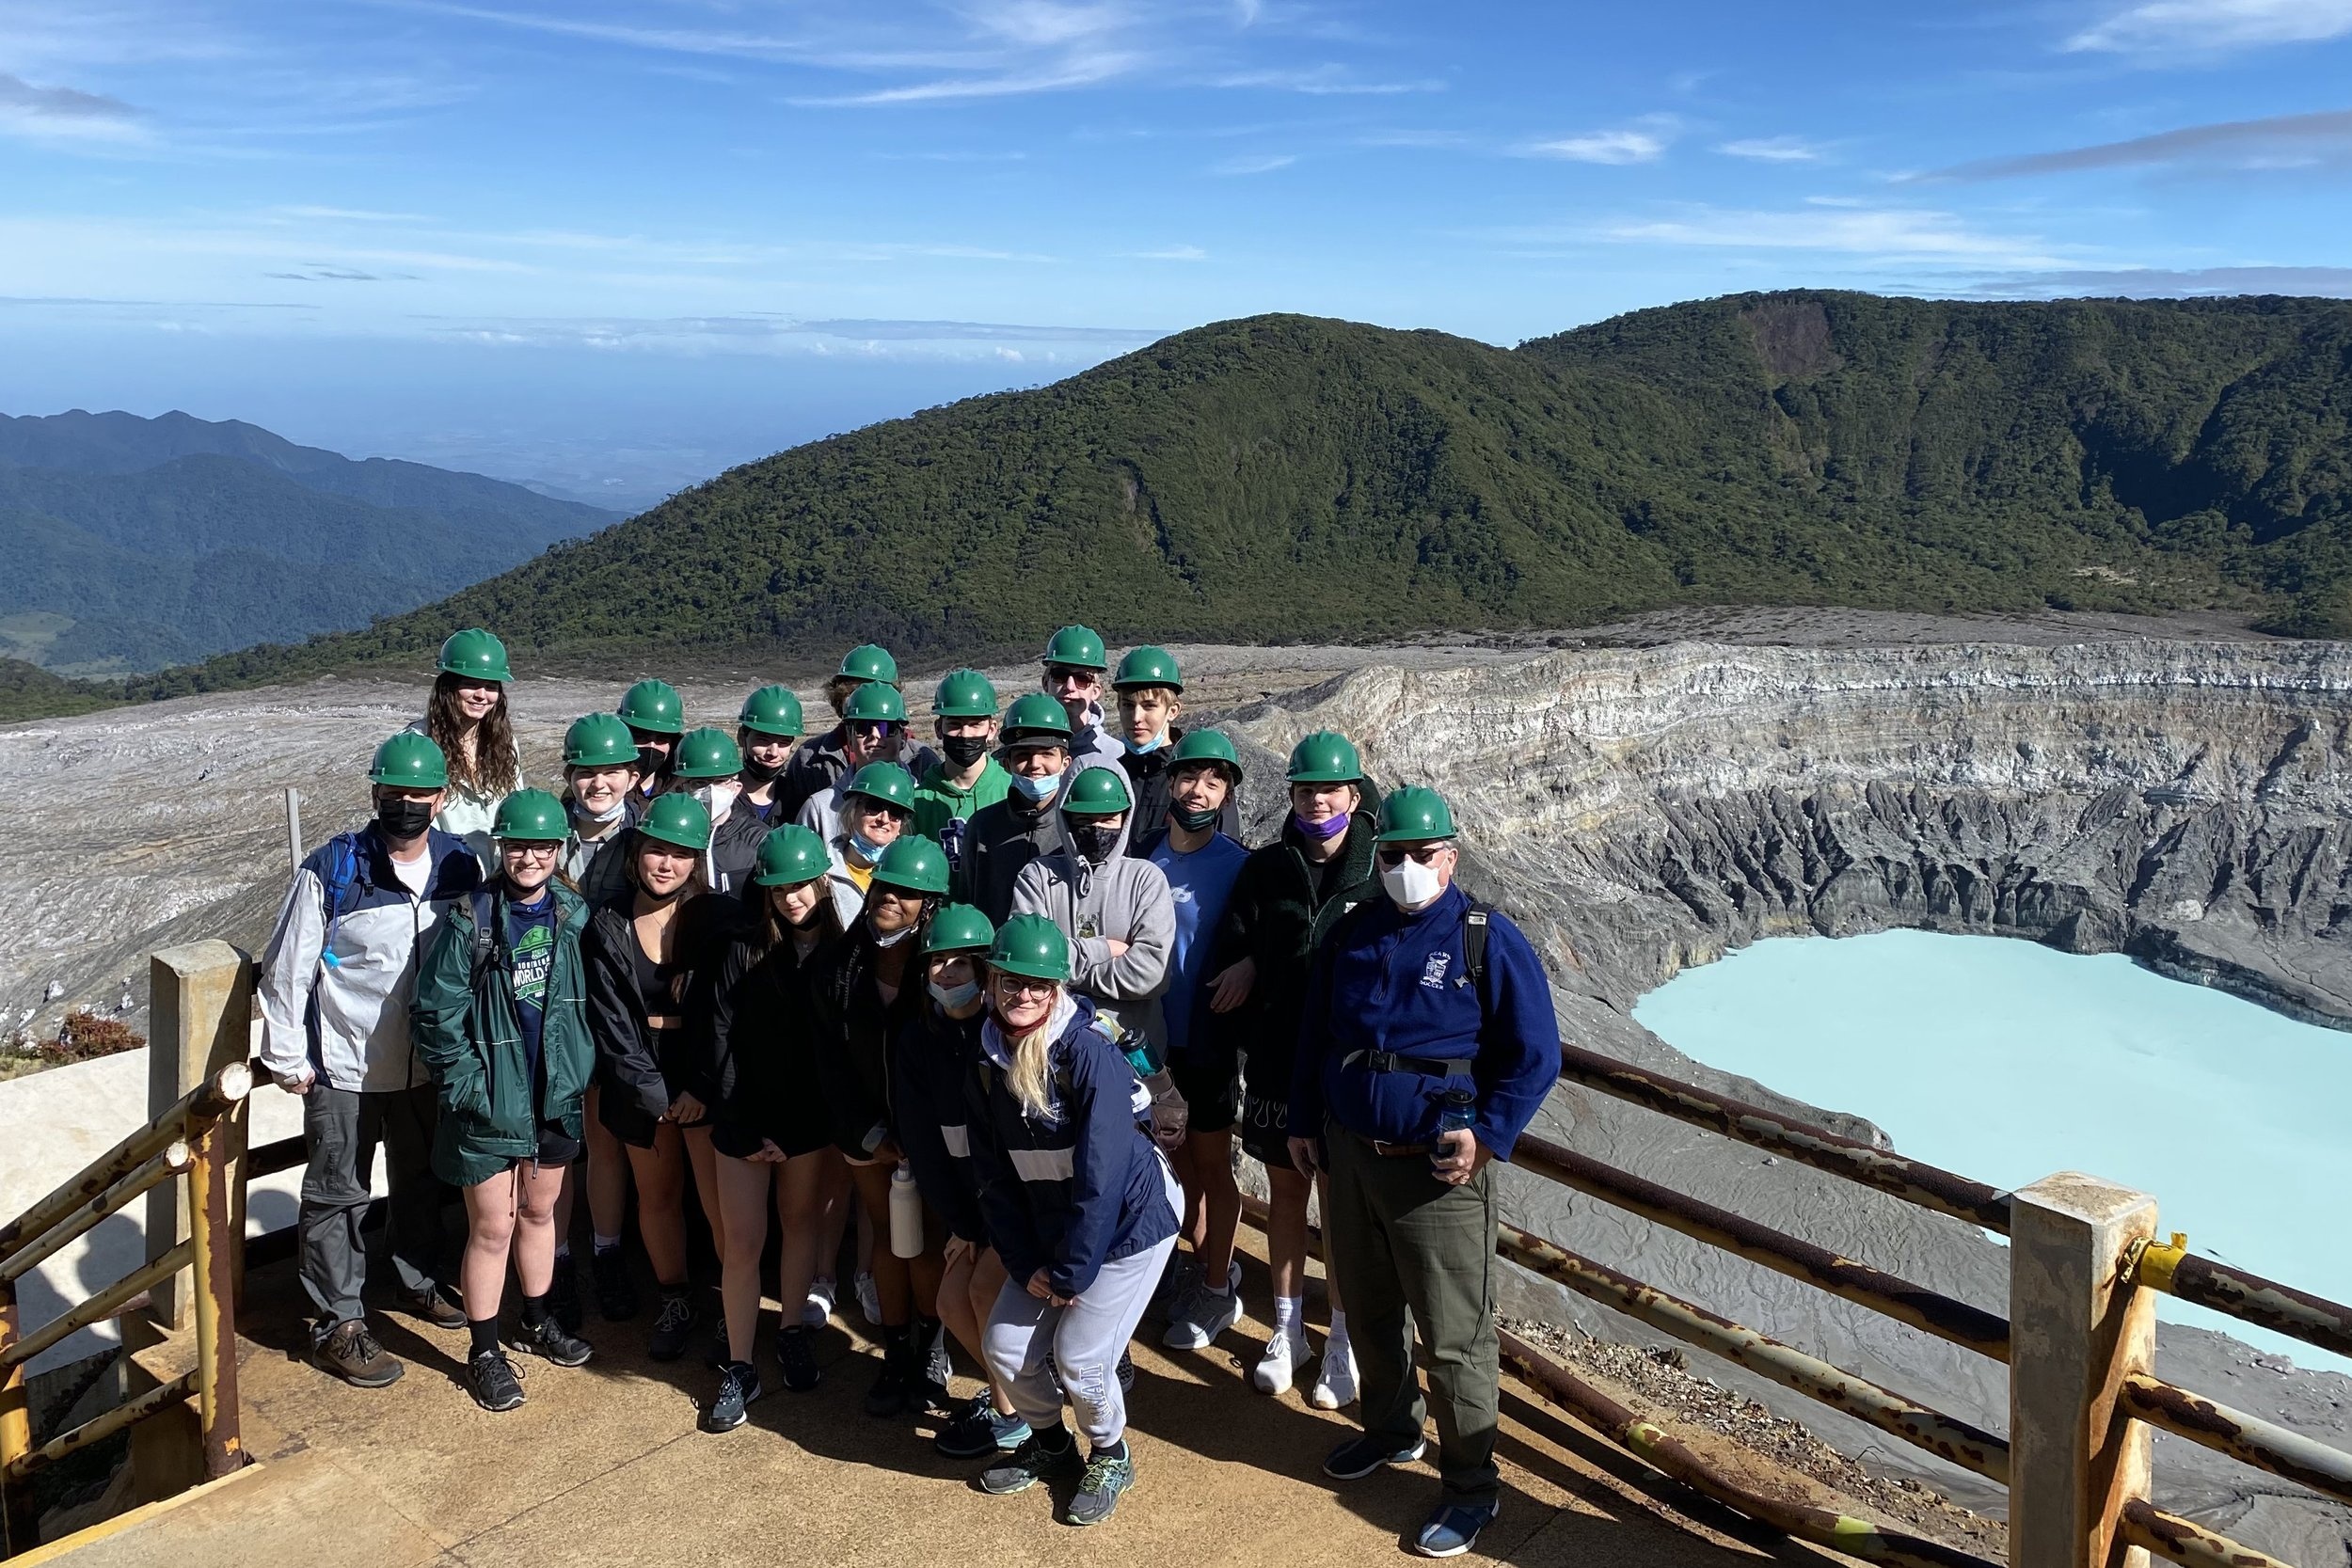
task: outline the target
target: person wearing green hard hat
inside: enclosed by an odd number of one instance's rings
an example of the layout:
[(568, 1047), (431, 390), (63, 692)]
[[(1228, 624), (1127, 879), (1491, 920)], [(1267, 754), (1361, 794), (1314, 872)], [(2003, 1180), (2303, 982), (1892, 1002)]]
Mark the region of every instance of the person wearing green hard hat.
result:
[[(916, 748), (909, 736), (904, 701), (896, 689), (875, 681), (851, 691), (844, 706), (844, 736), (839, 756), (844, 768), (830, 785), (807, 797), (798, 807), (792, 819), (814, 829), (830, 843), (841, 833), (850, 781), (870, 767), (886, 766), (906, 773), (911, 783), (937, 759), (929, 748)], [(912, 808), (912, 794), (902, 803)]]
[(734, 740), (719, 727), (703, 727), (687, 732), (677, 742), (671, 788), (688, 792), (706, 806), (712, 820), (712, 834), (705, 863), (705, 879), (714, 892), (747, 898), (758, 849), (771, 829), (755, 813), (739, 807), (743, 758)]
[(1559, 1074), (1561, 1043), (1547, 974), (1532, 944), (1506, 914), (1472, 901), (1456, 884), (1455, 821), (1449, 803), (1433, 789), (1405, 785), (1382, 800), (1375, 827), (1380, 892), (1337, 924), (1317, 952), (1308, 983), (1289, 1104), (1288, 1144), (1298, 1169), (1327, 1172), (1324, 1208), (1333, 1266), (1353, 1315), (1365, 1431), (1331, 1453), (1324, 1472), (1347, 1481), (1422, 1455), (1424, 1410), (1414, 1366), (1414, 1333), (1422, 1338), (1438, 1438), (1439, 1503), (1416, 1537), (1416, 1551), (1434, 1557), (1463, 1553), (1496, 1517), (1501, 1486), (1494, 1458), (1499, 1405), (1499, 1344), (1495, 1322), (1498, 1160), (1507, 1160)]
[[(1211, 971), (1209, 1006), (1232, 1025), (1246, 1067), (1240, 1122), (1243, 1149), (1265, 1165), (1269, 1188), (1268, 1256), (1275, 1299), (1275, 1333), (1252, 1373), (1253, 1387), (1272, 1395), (1288, 1389), (1312, 1357), (1303, 1315), (1310, 1180), (1294, 1165), (1288, 1148), (1288, 1102), (1308, 968), (1334, 925), (1349, 909), (1379, 894), (1373, 855), (1376, 823), (1364, 808), (1364, 772), (1354, 742), (1334, 731), (1308, 734), (1293, 748), (1286, 771), (1291, 808), (1276, 841), (1253, 850), (1233, 883)], [(1343, 1291), (1332, 1288), (1330, 1327), (1308, 1401), (1318, 1408), (1338, 1409), (1356, 1398), (1355, 1365), (1348, 1342)]]
[(809, 978), (845, 930), (826, 884), (832, 855), (811, 829), (785, 822), (761, 842), (749, 891), (750, 917), (733, 935), (702, 999), (703, 1079), (710, 1085), (711, 1140), (725, 1240), (722, 1255), (722, 1298), (726, 1349), (717, 1391), (701, 1418), (704, 1430), (722, 1433), (743, 1425), (747, 1406), (764, 1393), (754, 1345), (762, 1294), (760, 1272), (772, 1212), (780, 1228), (779, 1301), (788, 1305), (775, 1347), (787, 1389), (813, 1390), (820, 1380), (811, 1330), (799, 1310), (817, 1278), (827, 1198), (842, 1167), (816, 1081)]
[(481, 1408), (501, 1413), (524, 1403), (524, 1391), (501, 1344), (499, 1318), (510, 1257), (521, 1293), (519, 1349), (566, 1368), (585, 1364), (592, 1347), (561, 1322), (554, 1308), (556, 1213), (568, 1169), (583, 1153), (583, 1101), (595, 1057), (587, 1022), (580, 941), (588, 907), (555, 876), (569, 825), (562, 801), (546, 791), (523, 788), (502, 800), (493, 826), (501, 869), (487, 884), (458, 902), (437, 929), (420, 972), (411, 1028), (419, 1057), (437, 1085), (440, 1108), (432, 1161), (436, 1174), (463, 1192), (468, 1231), (458, 1281), (470, 1340), (463, 1383)]
[(639, 754), (628, 726), (614, 714), (596, 713), (578, 718), (566, 730), (562, 757), (566, 783), (563, 797), (572, 827), (560, 867), (564, 879), (593, 906), (609, 900), (626, 885), (625, 858), (608, 853), (626, 837), (641, 812), (643, 798), (638, 794)]
[[(1173, 752), (1187, 732), (1174, 721), (1183, 710), (1184, 679), (1176, 657), (1164, 648), (1145, 645), (1123, 656), (1112, 679), (1118, 710), (1122, 766), (1134, 791), (1135, 806), (1126, 852), (1145, 857), (1166, 830), (1170, 793)], [(1239, 833), (1238, 802), (1230, 807), (1220, 824), (1229, 833)]]
[(505, 648), (497, 637), (480, 628), (465, 628), (453, 634), (442, 643), (424, 717), (410, 726), (412, 732), (431, 738), (446, 758), (451, 784), (434, 826), (466, 839), (488, 873), (498, 865), (490, 830), (500, 802), (520, 785), (520, 753), (512, 727), (506, 688), (513, 681)]
[[(711, 834), (708, 810), (690, 794), (673, 791), (648, 802), (627, 845), (628, 888), (592, 911), (582, 943), (591, 1029), (598, 1058), (598, 1115), (624, 1146), (637, 1193), (639, 1230), (659, 1289), (660, 1302), (646, 1354), (659, 1362), (681, 1356), (699, 1317), (690, 1292), (684, 1202), (690, 1172), (714, 1239), (723, 1250), (724, 1227), (719, 1206), (706, 1097), (710, 1093), (689, 1025), (689, 1001), (700, 977), (717, 962), (743, 911), (740, 901), (710, 893), (702, 874)], [(619, 1239), (599, 1230), (596, 1241), (600, 1290), (608, 1258), (617, 1264)]]
[(938, 683), (933, 699), (934, 729), (942, 758), (918, 776), (914, 824), (916, 831), (940, 842), (953, 866), (961, 863), (965, 832), (971, 817), (1010, 793), (1010, 776), (993, 754), (998, 732), (998, 692), (986, 675), (974, 669), (949, 671)]
[(770, 826), (792, 819), (780, 807), (781, 790), (793, 750), (806, 732), (803, 708), (798, 697), (787, 686), (771, 685), (755, 689), (745, 700), (739, 711), (736, 739), (742, 755), (743, 805)]
[(948, 868), (941, 847), (920, 835), (901, 834), (882, 847), (871, 869), (864, 905), (841, 940), (818, 959), (809, 981), (816, 1084), (875, 1238), (871, 1272), (882, 1330), (882, 1361), (865, 1400), (866, 1412), (878, 1418), (916, 1415), (946, 1402), (940, 1324), (934, 1313), (944, 1238), (926, 1236), (914, 1258), (891, 1247), (891, 1188), (900, 1162), (888, 1064), (890, 1042), (918, 1014), (924, 994), (920, 940), (928, 916), (948, 893)]
[(365, 827), (335, 834), (307, 856), (295, 873), (261, 958), (257, 992), (262, 1021), (262, 1067), (278, 1086), (302, 1098), (306, 1163), (299, 1229), (298, 1277), (312, 1309), (309, 1347), (316, 1365), (358, 1387), (384, 1387), (404, 1370), (369, 1328), (360, 1298), (367, 1268), (360, 1227), (370, 1206), (376, 1148), (383, 1147), (389, 1185), (387, 1227), (399, 1293), (406, 1310), (439, 1328), (462, 1328), (467, 1318), (445, 1291), (440, 1206), (443, 1190), (431, 1163), (439, 1096), (419, 1068), (410, 1024), (419, 958), (451, 906), (481, 885), (482, 864), (463, 841), (432, 826), (450, 782), (445, 757), (429, 737), (404, 730), (380, 743), (369, 766), (374, 816)]
[[(1070, 990), (1074, 954), (1061, 928), (1041, 914), (1015, 914), (999, 927), (989, 955), (988, 1014), (978, 1043), (985, 1069), (973, 1075), (969, 1139), (983, 1220), (1009, 1275), (986, 1319), (987, 1362), (1031, 1434), (977, 1478), (983, 1493), (1009, 1496), (1058, 1479), (1075, 1482), (1065, 1518), (1083, 1527), (1106, 1521), (1136, 1479), (1120, 1363), (1175, 1245), (1179, 1192), (1166, 1161), (1135, 1119), (1136, 1068), (1088, 998)], [(1088, 1449), (1083, 1455), (1063, 1417), (1065, 1393)]]
[[(979, 1035), (985, 1022), (986, 960), (995, 931), (984, 913), (968, 905), (949, 904), (933, 911), (923, 940), (925, 994), (916, 1018), (902, 1025), (893, 1041), (891, 1062), (893, 1122), (921, 1198), (944, 1228), (943, 1265), (936, 1297), (938, 1316), (981, 1368), (988, 1369), (982, 1327), (1007, 1275), (988, 1238), (971, 1158), (966, 1085), (979, 1065)], [(944, 1458), (992, 1458), (1019, 1445), (1030, 1433), (1014, 1410), (1009, 1390), (992, 1372), (975, 1393), (954, 1405), (934, 1444)]]
[(646, 677), (628, 687), (615, 708), (616, 715), (628, 726), (639, 755), (640, 779), (638, 788), (642, 796), (657, 796), (666, 790), (674, 763), (676, 739), (685, 732), (683, 703), (677, 691), (665, 681)]
[(892, 843), (911, 833), (915, 793), (914, 777), (895, 762), (867, 763), (831, 793), (837, 797), (839, 816), (830, 836), (817, 826), (815, 803), (803, 808), (803, 825), (822, 836), (833, 853), (833, 873), (829, 883), (845, 927), (854, 922), (869, 891), (875, 866)]
[(1104, 641), (1090, 627), (1071, 625), (1058, 630), (1049, 641), (1041, 660), (1041, 689), (1062, 705), (1070, 722), (1073, 765), (1121, 768), (1126, 751), (1104, 726), (1103, 700), (1110, 666)]
[(806, 738), (793, 753), (777, 798), (787, 820), (806, 820), (803, 811), (809, 800), (826, 791), (870, 761), (892, 760), (918, 778), (936, 759), (930, 749), (915, 742), (908, 733), (898, 664), (887, 650), (868, 643), (850, 650), (825, 687), (827, 699), (840, 721), (829, 732)]
[(1028, 861), (1061, 847), (1060, 825), (1056, 804), (1071, 775), (1070, 723), (1062, 705), (1042, 692), (1032, 692), (1015, 699), (1006, 710), (1000, 728), (998, 759), (1007, 773), (1006, 798), (977, 811), (967, 824), (957, 863), (956, 897), (979, 909), (994, 923), (1010, 913), (1014, 881)]

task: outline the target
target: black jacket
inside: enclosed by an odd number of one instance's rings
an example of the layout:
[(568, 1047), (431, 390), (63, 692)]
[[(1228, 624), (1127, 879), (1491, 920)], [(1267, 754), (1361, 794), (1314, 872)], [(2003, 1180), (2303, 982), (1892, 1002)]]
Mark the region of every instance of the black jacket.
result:
[(924, 967), (914, 946), (920, 934), (906, 939), (911, 956), (897, 1000), (885, 1004), (876, 979), (879, 950), (862, 916), (846, 936), (831, 946), (810, 969), (810, 996), (815, 1026), (813, 1037), (816, 1081), (833, 1125), (835, 1142), (845, 1154), (860, 1160), (872, 1158), (877, 1147), (895, 1133), (889, 1063), (893, 1037), (918, 1011), (925, 996)]
[(771, 830), (770, 824), (761, 820), (750, 808), (739, 802), (714, 830), (708, 853), (714, 891), (737, 896), (748, 904), (755, 904), (755, 891), (751, 881), (760, 847)]
[(1056, 853), (1064, 847), (1060, 831), (1060, 815), (1050, 802), (1033, 814), (1019, 808), (1026, 802), (1016, 794), (976, 812), (966, 826), (961, 854), (956, 867), (953, 897), (979, 909), (993, 923), (1001, 925), (1011, 911), (1015, 882), (1023, 867), (1042, 855)]
[(989, 1244), (979, 1202), (977, 1172), (973, 1164), (966, 1082), (977, 1067), (985, 1010), (961, 1021), (949, 1018), (926, 999), (917, 1016), (901, 1026), (894, 1042), (891, 1084), (899, 1146), (911, 1164), (923, 1198), (954, 1235), (981, 1246)]
[(748, 920), (726, 943), (723, 957), (697, 975), (697, 990), (688, 1010), (688, 1029), (713, 1124), (774, 1141), (790, 1153), (801, 1141), (795, 1132), (812, 1121), (808, 1102), (815, 1092), (815, 1022), (808, 991), (809, 975), (823, 963), (832, 942), (821, 943), (803, 962), (789, 936), (764, 949), (757, 945), (757, 932)]
[[(600, 1121), (626, 1143), (650, 1148), (660, 1118), (677, 1094), (688, 1093), (708, 1104), (713, 1092), (692, 1045), (692, 1027), (655, 1032), (645, 1025), (649, 1010), (689, 1012), (683, 994), (670, 1008), (649, 1009), (637, 983), (631, 911), (636, 893), (631, 890), (594, 909), (580, 941), (586, 974), (589, 1030), (596, 1048)], [(684, 993), (691, 996), (698, 970), (716, 961), (741, 917), (741, 905), (731, 899), (705, 894), (691, 898), (677, 911), (672, 957), (686, 980)]]
[[(773, 792), (777, 809), (770, 813), (769, 821), (778, 824), (797, 820), (805, 801), (834, 786), (848, 769), (846, 724), (837, 723), (829, 732), (805, 739), (793, 751)], [(903, 734), (897, 761), (918, 780), (939, 760), (936, 752)]]
[(1354, 816), (1326, 892), (1326, 865), (1310, 862), (1303, 851), (1304, 837), (1286, 815), (1279, 839), (1251, 852), (1236, 879), (1205, 974), (1213, 975), (1245, 957), (1255, 959), (1257, 973), (1249, 1001), (1231, 1018), (1238, 1045), (1248, 1052), (1251, 1093), (1269, 1101), (1287, 1099), (1312, 957), (1341, 914), (1379, 893), (1375, 857), (1375, 818), (1361, 810)]

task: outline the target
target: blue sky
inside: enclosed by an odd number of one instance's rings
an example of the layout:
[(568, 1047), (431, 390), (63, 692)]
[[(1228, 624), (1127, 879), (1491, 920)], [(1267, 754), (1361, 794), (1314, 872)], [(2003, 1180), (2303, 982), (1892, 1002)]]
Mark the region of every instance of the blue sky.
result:
[(792, 441), (983, 389), (1041, 382), (1201, 321), (1285, 309), (1513, 341), (1642, 306), (1744, 289), (1816, 285), (1958, 295), (2352, 290), (2352, 0), (2052, 0), (2022, 5), (1418, 5), (1143, 0), (306, 0), (299, 5), (0, 1), (0, 411), (105, 405), (254, 419), (298, 439), (480, 467), (632, 500)]

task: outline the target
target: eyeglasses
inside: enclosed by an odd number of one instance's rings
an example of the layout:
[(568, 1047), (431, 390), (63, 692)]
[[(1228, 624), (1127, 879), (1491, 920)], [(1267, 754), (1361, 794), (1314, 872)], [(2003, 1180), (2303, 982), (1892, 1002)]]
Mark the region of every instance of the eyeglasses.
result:
[(502, 841), (501, 846), (501, 855), (532, 859), (555, 859), (560, 853), (563, 846), (553, 841)]
[(1057, 988), (1054, 982), (1000, 974), (996, 982), (1000, 990), (1006, 995), (1016, 997), (1050, 996)]
[(1432, 865), (1439, 855), (1451, 849), (1452, 845), (1431, 844), (1415, 848), (1393, 847), (1383, 847), (1376, 851), (1376, 858), (1381, 865), (1393, 868), (1408, 858), (1422, 865)]

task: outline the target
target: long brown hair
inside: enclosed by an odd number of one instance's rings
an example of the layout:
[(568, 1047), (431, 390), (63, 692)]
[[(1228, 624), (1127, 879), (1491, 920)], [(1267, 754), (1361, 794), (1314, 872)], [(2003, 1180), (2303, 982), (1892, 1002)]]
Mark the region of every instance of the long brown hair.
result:
[[(764, 954), (789, 941), (794, 927), (788, 927), (775, 908), (771, 894), (774, 889), (754, 883), (757, 891), (760, 918), (754, 926), (754, 942), (757, 952)], [(828, 942), (838, 939), (846, 933), (831, 891), (821, 877), (818, 881), (818, 901), (815, 923), (820, 934), (820, 942)]]
[(460, 676), (445, 672), (437, 677), (428, 704), (425, 732), (444, 754), (453, 786), (482, 794), (501, 795), (514, 792), (520, 784), (506, 691), (501, 684), (497, 704), (479, 723), (470, 758), (462, 741), (465, 721), (458, 706), (457, 687), (464, 682)]

